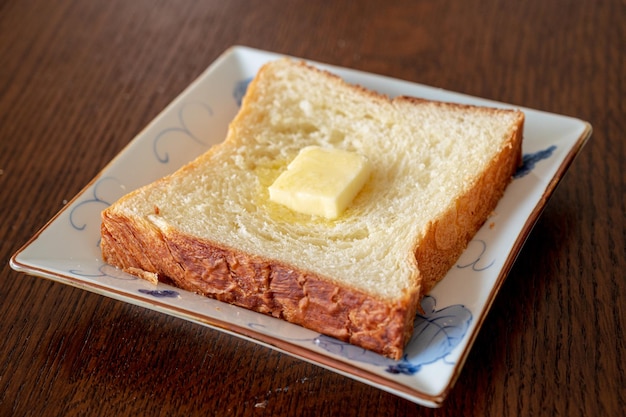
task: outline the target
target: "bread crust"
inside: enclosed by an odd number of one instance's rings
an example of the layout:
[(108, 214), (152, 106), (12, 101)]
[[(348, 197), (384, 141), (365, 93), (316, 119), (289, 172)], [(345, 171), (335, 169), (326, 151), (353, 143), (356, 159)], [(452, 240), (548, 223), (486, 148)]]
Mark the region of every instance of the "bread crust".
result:
[(418, 291), (407, 292), (403, 298), (394, 303), (379, 299), (361, 291), (341, 286), (326, 277), (273, 260), (248, 254), (233, 248), (224, 247), (212, 242), (183, 234), (172, 228), (164, 230), (148, 222), (142, 222), (105, 210), (102, 216), (102, 238), (101, 245), (104, 261), (145, 279), (147, 274), (179, 288), (279, 318), (382, 354), (394, 359), (401, 359), (405, 345), (411, 337), (418, 298)]
[[(113, 207), (102, 211), (101, 248), (104, 261), (125, 271), (154, 283), (165, 282), (183, 289), (288, 321), (395, 359), (400, 359), (413, 331), (413, 321), (421, 299), (452, 267), (471, 239), (495, 208), (521, 160), (521, 147), (524, 119), (523, 112), (518, 112), (517, 122), (512, 126), (508, 139), (480, 176), (473, 181), (442, 215), (432, 220), (415, 240), (409, 262), (416, 264), (417, 275), (398, 300), (387, 300), (335, 281), (331, 277), (308, 271), (286, 263), (252, 254), (208, 240), (185, 234), (158, 220), (159, 208), (148, 217), (128, 216)], [(457, 104), (439, 103), (409, 97), (401, 97), (391, 100), (402, 106), (428, 102), (434, 105), (476, 109), (488, 112), (509, 111)], [(245, 145), (236, 143), (241, 135), (233, 134), (249, 110), (245, 103), (231, 124), (227, 141), (233, 146)], [(388, 97), (358, 86), (350, 86), (367, 99), (389, 101)], [(330, 82), (343, 83), (339, 76), (314, 68), (329, 77)], [(257, 76), (248, 88), (248, 96), (257, 94)], [(194, 161), (181, 169), (187, 169), (198, 161)], [(215, 146), (204, 155), (215, 152)]]
[(430, 223), (423, 235), (415, 244), (415, 256), (422, 278), (420, 298), (427, 294), (447, 273), (463, 252), (471, 240), (493, 212), (522, 161), (521, 147), (523, 136), (524, 115), (520, 112), (516, 125), (510, 133), (509, 139), (489, 165), (467, 190), (457, 198), (441, 216)]

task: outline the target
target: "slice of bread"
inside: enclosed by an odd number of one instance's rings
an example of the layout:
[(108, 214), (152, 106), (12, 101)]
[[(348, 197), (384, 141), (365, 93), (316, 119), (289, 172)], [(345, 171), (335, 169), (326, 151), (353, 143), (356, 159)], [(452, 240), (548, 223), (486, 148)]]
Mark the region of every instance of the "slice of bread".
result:
[[(102, 253), (105, 261), (151, 281), (165, 281), (181, 288), (281, 318), (398, 360), (413, 331), (413, 322), (420, 300), (447, 272), (494, 209), (521, 160), (521, 148), (524, 114), (518, 111), (469, 106), (402, 97), (393, 99), (347, 83), (336, 76), (301, 62), (283, 59), (266, 64), (251, 82), (238, 115), (231, 122), (226, 140), (169, 176), (126, 195), (102, 213)], [(302, 148), (312, 145), (355, 151), (367, 157), (373, 169), (369, 180), (342, 215), (334, 220), (299, 214), (268, 200), (268, 187)]]

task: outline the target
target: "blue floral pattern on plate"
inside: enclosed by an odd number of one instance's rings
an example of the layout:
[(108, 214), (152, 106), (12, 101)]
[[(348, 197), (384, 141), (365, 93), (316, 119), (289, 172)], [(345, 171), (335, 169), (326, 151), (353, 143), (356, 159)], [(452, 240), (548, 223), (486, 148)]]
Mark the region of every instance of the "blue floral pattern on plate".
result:
[(150, 295), (157, 298), (176, 298), (180, 295), (177, 291), (171, 290), (157, 290), (139, 289), (138, 292), (145, 294)]
[(161, 150), (159, 145), (167, 139), (169, 135), (182, 135), (193, 141), (203, 145), (207, 145), (201, 132), (194, 131), (194, 127), (189, 124), (190, 113), (198, 111), (205, 113), (207, 118), (213, 116), (213, 109), (208, 105), (201, 102), (189, 102), (183, 104), (178, 110), (177, 114), (178, 118), (178, 124), (164, 129), (157, 134), (153, 142), (153, 152), (158, 161), (165, 164), (169, 162), (170, 157), (168, 152)]
[(546, 159), (552, 156), (553, 152), (557, 149), (556, 145), (552, 145), (547, 148), (536, 152), (523, 155), (522, 161), (522, 165), (518, 169), (514, 177), (517, 178), (521, 178), (525, 176), (531, 172), (539, 161)]
[[(412, 375), (421, 370), (423, 366), (446, 358), (465, 336), (472, 319), (472, 313), (464, 305), (453, 305), (437, 310), (435, 297), (425, 296), (421, 303), (424, 313), (416, 316), (414, 327), (414, 332), (404, 356), (401, 361), (395, 361), (361, 348), (324, 335), (318, 336), (314, 341), (317, 345), (330, 352), (345, 358), (379, 366), (385, 367), (386, 373)], [(454, 365), (453, 361), (447, 363)]]

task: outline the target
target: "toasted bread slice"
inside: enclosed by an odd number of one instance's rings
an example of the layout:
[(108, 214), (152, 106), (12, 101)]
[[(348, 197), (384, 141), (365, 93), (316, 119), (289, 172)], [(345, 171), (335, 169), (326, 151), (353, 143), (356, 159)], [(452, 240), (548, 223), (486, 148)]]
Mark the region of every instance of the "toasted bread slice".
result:
[[(239, 113), (230, 124), (227, 139), (171, 175), (128, 194), (102, 212), (102, 253), (105, 261), (131, 273), (153, 281), (165, 280), (181, 288), (274, 316), (399, 360), (412, 333), (414, 317), (421, 298), (445, 275), (495, 207), (520, 162), (524, 116), (523, 112), (430, 101), (406, 97), (390, 98), (344, 82), (340, 78), (296, 60), (282, 59), (266, 64), (250, 84)], [(373, 169), (368, 181), (341, 216), (333, 220), (298, 213), (269, 200), (268, 188), (302, 148), (312, 145), (342, 149), (366, 155)]]

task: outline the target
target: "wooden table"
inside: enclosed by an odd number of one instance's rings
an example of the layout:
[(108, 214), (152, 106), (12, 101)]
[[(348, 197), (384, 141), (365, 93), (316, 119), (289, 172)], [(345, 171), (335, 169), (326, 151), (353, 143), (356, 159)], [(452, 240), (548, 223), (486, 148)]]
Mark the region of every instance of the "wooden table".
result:
[[(626, 407), (626, 263), (625, 259), (626, 11), (623, 1), (566, 0), (496, 1), (290, 1), (4, 0), (0, 2), (0, 244), (0, 415), (151, 415), (360, 415), (618, 416)], [(12, 271), (7, 260), (112, 159), (131, 139), (219, 55), (231, 45), (245, 45), (366, 71), (588, 120), (595, 133), (552, 196), (499, 293), (454, 388), (441, 409), (429, 409), (281, 353), (199, 325), (68, 286)]]

